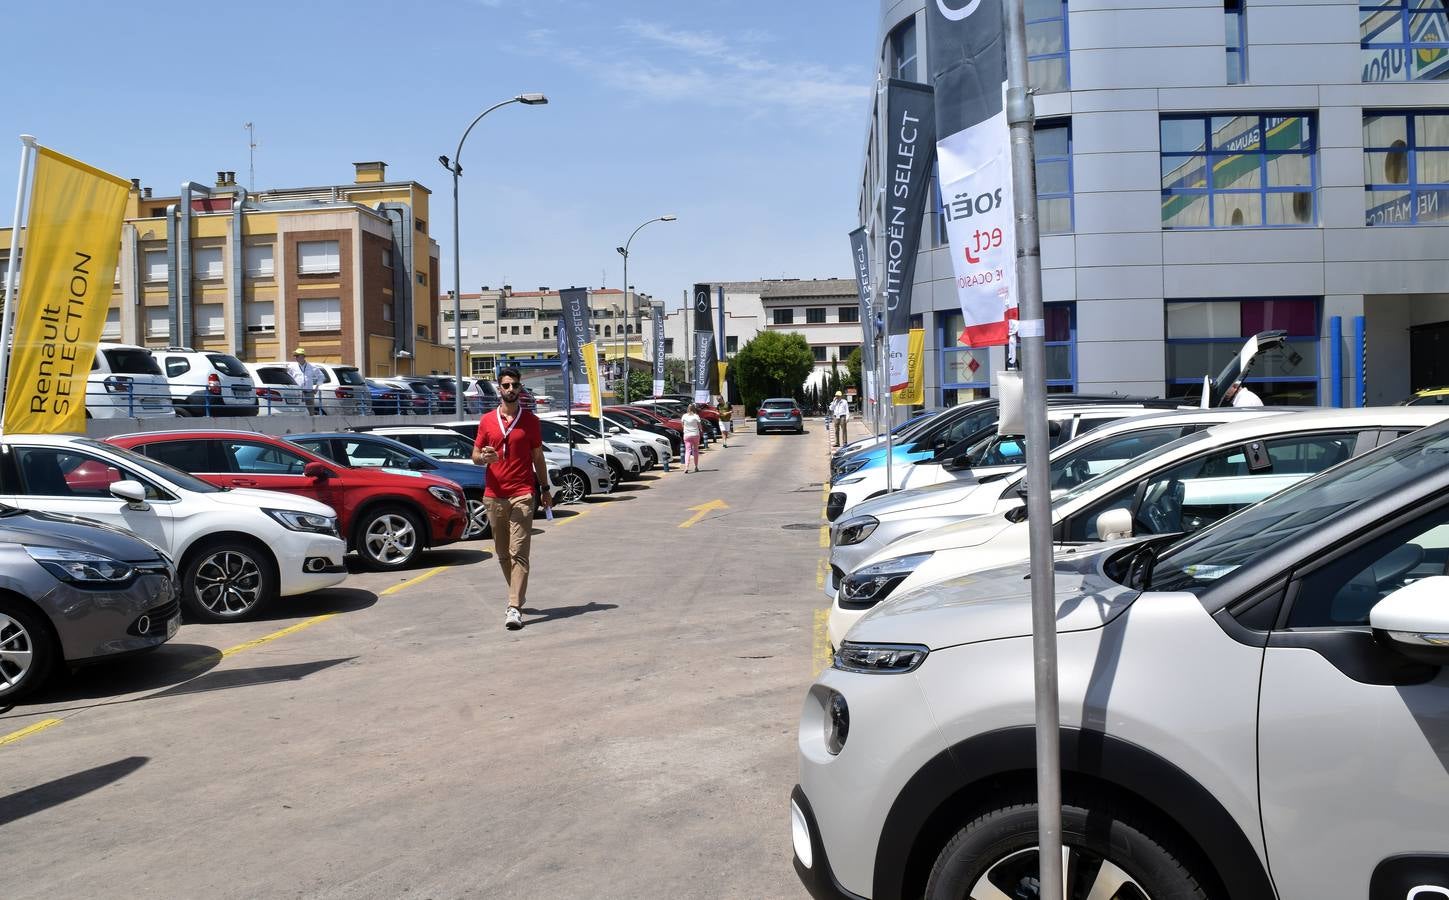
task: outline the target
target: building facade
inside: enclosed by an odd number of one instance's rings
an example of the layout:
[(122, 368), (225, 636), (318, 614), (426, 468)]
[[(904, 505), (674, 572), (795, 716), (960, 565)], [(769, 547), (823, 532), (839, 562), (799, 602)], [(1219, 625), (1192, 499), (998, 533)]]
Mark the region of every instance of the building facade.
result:
[[(1037, 117), (1037, 178), (1050, 390), (1180, 396), (1220, 369), (1246, 336), (1265, 329), (1287, 329), (1290, 346), (1257, 366), (1249, 380), (1255, 392), (1276, 403), (1393, 403), (1419, 387), (1449, 383), (1449, 361), (1435, 350), (1449, 330), (1449, 128), (1449, 21), (1439, 3), (1424, 11), (1402, 0), (1375, 3), (1332, 0), (1189, 0), (1169, 6), (1147, 0), (1027, 0), (1029, 54)], [(912, 303), (913, 318), (926, 332), (928, 405), (952, 403), (990, 390), (1005, 361), (1001, 349), (966, 348), (945, 233), (940, 189), (923, 225)], [(878, 70), (883, 77), (929, 81), (924, 0), (881, 0)], [(863, 157), (858, 213), (875, 237), (875, 272), (883, 259), (879, 109), (872, 109)]]
[[(510, 284), (495, 290), (485, 286), (477, 293), (463, 293), (460, 298), (459, 317), (465, 351), (473, 375), (489, 374), (506, 361), (556, 360), (558, 356), (557, 324), (563, 312), (560, 291), (544, 286), (535, 291), (515, 291)], [(652, 301), (650, 295), (630, 290), (627, 297), (622, 289), (589, 289), (589, 303), (594, 337), (603, 362), (622, 366), (626, 346), (634, 368), (643, 369), (651, 357), (640, 336)], [(455, 337), (451, 295), (444, 297), (437, 321), (439, 334), (450, 347)]]
[[(289, 359), (294, 348), (304, 347), (313, 361), (356, 365), (368, 376), (452, 371), (452, 349), (438, 340), (438, 247), (428, 232), (429, 190), (415, 181), (388, 182), (385, 162), (355, 163), (355, 181), (349, 184), (250, 193), (236, 182), (232, 172), (218, 172), (214, 185), (187, 183), (177, 196), (157, 196), (134, 180), (120, 237), (119, 265), (102, 340), (151, 347), (183, 346), (227, 352), (249, 362)], [(8, 257), (9, 228), (0, 233), (0, 268)]]

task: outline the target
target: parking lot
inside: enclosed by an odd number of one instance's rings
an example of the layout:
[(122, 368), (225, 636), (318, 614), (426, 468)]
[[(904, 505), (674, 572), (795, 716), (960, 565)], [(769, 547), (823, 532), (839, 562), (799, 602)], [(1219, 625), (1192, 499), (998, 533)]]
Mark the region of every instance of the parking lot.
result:
[(403, 573), (353, 573), (341, 586), (275, 604), (257, 620), (225, 625), (184, 625), (175, 639), (152, 654), (82, 670), (0, 717), (0, 837), (8, 851), (5, 896), (305, 897), (773, 897), (801, 895), (789, 858), (787, 798), (796, 778), (795, 730), (805, 689), (823, 661), (822, 530), (827, 438), (817, 423), (804, 436), (739, 434), (727, 449), (712, 443), (699, 474), (655, 473), (537, 521), (525, 629), (505, 632), (503, 582), (487, 539), (432, 551)]

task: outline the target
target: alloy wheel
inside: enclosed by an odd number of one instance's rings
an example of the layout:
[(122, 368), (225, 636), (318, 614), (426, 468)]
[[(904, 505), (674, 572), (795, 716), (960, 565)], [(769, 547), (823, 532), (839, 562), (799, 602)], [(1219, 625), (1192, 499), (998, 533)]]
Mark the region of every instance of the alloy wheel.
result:
[(24, 680), (32, 668), (34, 657), (34, 639), (21, 621), (0, 612), (0, 693), (7, 692)]
[(485, 504), (481, 498), (469, 497), (466, 502), (468, 517), (468, 524), (462, 536), (461, 540), (470, 540), (483, 536), (488, 524)]
[(416, 552), (418, 535), (413, 525), (405, 516), (394, 513), (387, 513), (376, 518), (369, 523), (364, 539), (368, 555), (381, 564), (390, 566), (403, 564)]
[(560, 475), (559, 482), (563, 492), (563, 500), (567, 503), (580, 503), (587, 495), (587, 487), (583, 476), (575, 472), (567, 472)]
[[(1064, 846), (1062, 868), (1067, 889), (1063, 895), (1070, 900), (1150, 900), (1150, 896), (1134, 877), (1110, 860), (1083, 848)], [(973, 886), (968, 896), (972, 900), (1036, 900), (1039, 896), (1037, 848), (1015, 851), (989, 866)]]
[(195, 578), (195, 593), (197, 601), (207, 610), (216, 616), (235, 617), (250, 611), (262, 598), (264, 579), (257, 562), (246, 554), (233, 550), (221, 550), (202, 559), (197, 568)]

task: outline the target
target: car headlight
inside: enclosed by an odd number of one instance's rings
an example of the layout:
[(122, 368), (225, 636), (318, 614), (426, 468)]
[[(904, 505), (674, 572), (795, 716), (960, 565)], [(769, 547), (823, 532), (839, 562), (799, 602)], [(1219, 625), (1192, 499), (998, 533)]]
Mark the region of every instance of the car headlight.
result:
[(875, 531), (879, 524), (879, 520), (872, 516), (864, 515), (851, 518), (837, 526), (836, 531), (837, 535), (836, 544), (840, 546), (847, 546), (857, 544), (864, 541)]
[(850, 475), (867, 466), (868, 460), (862, 459), (851, 459), (841, 464), (837, 471), (837, 477)]
[(842, 671), (871, 674), (901, 674), (913, 671), (923, 663), (929, 652), (927, 647), (919, 645), (891, 644), (868, 644), (845, 641), (834, 655), (833, 667)]
[(861, 482), (865, 480), (866, 476), (858, 476), (860, 475), (846, 478), (837, 478), (832, 484), (836, 486), (853, 484)]
[(628, 454), (632, 454), (632, 448), (628, 445), (621, 442), (609, 440), (609, 446), (616, 452)]
[(919, 566), (931, 557), (933, 553), (919, 553), (890, 559), (855, 570), (848, 575), (841, 584), (838, 600), (843, 608), (852, 609), (870, 608), (882, 601)]
[(451, 506), (460, 507), (461, 505), (460, 499), (457, 493), (447, 488), (439, 486), (430, 486), (427, 491), (435, 498)]
[(30, 557), (59, 580), (68, 583), (86, 586), (98, 586), (117, 585), (127, 582), (135, 575), (135, 569), (130, 565), (96, 553), (58, 548), (25, 546), (25, 550)]
[(602, 471), (607, 469), (606, 463), (596, 458), (591, 458), (586, 460), (587, 465)]
[(296, 511), (264, 508), (262, 511), (289, 530), (335, 536), (339, 534), (336, 517)]

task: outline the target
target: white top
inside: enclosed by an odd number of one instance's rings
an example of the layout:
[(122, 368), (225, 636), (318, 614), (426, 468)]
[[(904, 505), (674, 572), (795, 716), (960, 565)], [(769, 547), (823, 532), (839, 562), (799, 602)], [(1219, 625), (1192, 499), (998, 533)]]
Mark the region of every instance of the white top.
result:
[(1245, 386), (1240, 386), (1238, 391), (1235, 394), (1232, 401), (1232, 406), (1237, 407), (1260, 407), (1264, 405), (1262, 400)]
[(701, 419), (697, 414), (686, 412), (681, 418), (681, 422), (683, 427), (684, 437), (701, 437)]
[(843, 398), (837, 398), (831, 403), (830, 410), (831, 415), (836, 418), (849, 416), (849, 405), (847, 399)]
[(296, 384), (306, 390), (314, 390), (325, 382), (324, 374), (318, 366), (305, 361), (300, 365), (295, 361), (288, 364), (288, 371)]

